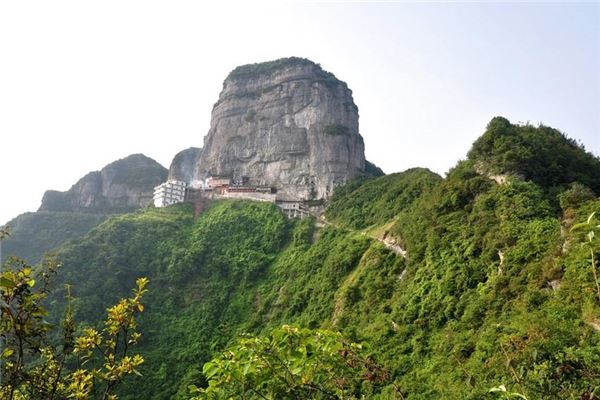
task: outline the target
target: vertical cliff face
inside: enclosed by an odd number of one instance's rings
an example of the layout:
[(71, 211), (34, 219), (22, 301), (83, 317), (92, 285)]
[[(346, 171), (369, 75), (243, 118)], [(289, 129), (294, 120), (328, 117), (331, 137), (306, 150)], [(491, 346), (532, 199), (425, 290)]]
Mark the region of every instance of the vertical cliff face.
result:
[(191, 147), (181, 151), (175, 155), (170, 165), (168, 179), (183, 181), (189, 184), (193, 184), (194, 170), (202, 152), (201, 148)]
[(329, 196), (335, 187), (344, 183), (365, 171), (364, 142), (359, 132), (358, 119), (358, 109), (353, 100), (351, 91), (346, 84), (311, 61), (297, 58), (289, 58), (266, 63), (241, 66), (232, 71), (225, 81), (218, 101), (213, 108), (210, 129), (204, 140), (204, 147), (194, 173), (194, 179), (203, 179), (211, 175), (222, 175), (232, 177), (248, 176), (252, 184), (275, 186), (278, 190), (278, 197), (282, 199), (321, 199)]
[(152, 200), (153, 188), (167, 178), (167, 170), (154, 160), (141, 154), (135, 154), (109, 164), (99, 171), (90, 172), (82, 178), (66, 192), (50, 190), (44, 194), (39, 211), (75, 211), (98, 212), (124, 212), (148, 205)]

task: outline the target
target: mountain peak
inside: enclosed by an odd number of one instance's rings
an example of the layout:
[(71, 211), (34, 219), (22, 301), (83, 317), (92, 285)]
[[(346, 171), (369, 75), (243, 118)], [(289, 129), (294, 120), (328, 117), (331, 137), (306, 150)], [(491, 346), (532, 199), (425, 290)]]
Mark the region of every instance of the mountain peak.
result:
[(501, 117), (494, 117), (489, 123), (484, 134), (476, 140), (468, 154), (468, 158), (474, 162), (480, 172), (489, 175), (516, 175), (532, 181), (546, 188), (557, 187), (565, 187), (574, 182), (578, 182), (587, 186), (597, 193), (600, 193), (600, 159), (592, 154), (586, 151), (584, 147), (558, 130), (541, 124), (539, 126), (512, 124), (508, 119)]
[(312, 61), (303, 58), (291, 57), (268, 62), (241, 66), (233, 70), (226, 79), (218, 101), (213, 108), (210, 129), (204, 140), (203, 150), (195, 172), (194, 180), (202, 180), (210, 176), (248, 177), (253, 185), (270, 186), (277, 189), (278, 198), (297, 201), (328, 198), (333, 192), (334, 188), (365, 172), (364, 141), (359, 133), (358, 109), (347, 85)]
[(76, 183), (66, 192), (51, 190), (45, 191), (39, 211), (78, 211), (108, 213), (130, 211), (148, 204), (152, 201), (153, 188), (166, 179), (167, 171), (164, 167), (154, 160), (142, 154), (137, 153), (110, 163), (98, 171), (89, 172)]

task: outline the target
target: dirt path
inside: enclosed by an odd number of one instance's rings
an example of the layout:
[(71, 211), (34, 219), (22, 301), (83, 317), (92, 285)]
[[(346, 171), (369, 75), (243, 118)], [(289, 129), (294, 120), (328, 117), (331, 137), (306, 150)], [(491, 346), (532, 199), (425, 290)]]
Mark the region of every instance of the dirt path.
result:
[[(368, 236), (370, 238), (380, 242), (388, 249), (396, 254), (405, 258), (409, 257), (407, 251), (400, 246), (395, 239), (389, 236), (387, 231), (385, 231), (382, 237), (375, 234), (366, 232), (364, 231), (360, 231), (362, 235)], [(349, 229), (341, 227), (337, 224), (328, 221), (322, 216), (318, 216), (316, 222), (316, 226), (319, 227), (331, 226), (337, 229)]]

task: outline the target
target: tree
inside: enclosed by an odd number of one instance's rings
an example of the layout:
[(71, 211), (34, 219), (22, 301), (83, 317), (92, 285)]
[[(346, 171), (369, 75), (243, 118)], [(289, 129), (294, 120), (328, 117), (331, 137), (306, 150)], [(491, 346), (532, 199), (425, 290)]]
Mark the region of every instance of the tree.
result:
[[(3, 266), (0, 276), (0, 308), (2, 317), (0, 325), (0, 338), (2, 346), (0, 357), (2, 380), (0, 384), (0, 398), (24, 400), (42, 399), (47, 400), (72, 398), (77, 399), (117, 399), (114, 389), (128, 374), (139, 373), (137, 369), (144, 361), (140, 354), (129, 355), (130, 347), (137, 343), (141, 335), (136, 329), (136, 315), (142, 312), (144, 308), (141, 302), (148, 281), (145, 277), (138, 279), (132, 296), (109, 308), (102, 332), (91, 328), (84, 329), (82, 335), (75, 336), (75, 324), (70, 305), (70, 291), (67, 286), (67, 310), (62, 322), (62, 332), (59, 346), (54, 344), (50, 339), (54, 327), (44, 320), (47, 312), (42, 303), (49, 293), (52, 281), (61, 266), (56, 259), (46, 258), (38, 268), (33, 268), (20, 259), (11, 256)], [(76, 359), (80, 367), (70, 373), (66, 367), (71, 359)], [(0, 240), (9, 234), (3, 229), (0, 233)]]
[(279, 329), (275, 329), (266, 337), (245, 336), (219, 356), (204, 365), (203, 371), (208, 381), (208, 387), (202, 389), (192, 388), (197, 394), (194, 400), (207, 399), (227, 399), (232, 398), (249, 399), (353, 399), (372, 393), (375, 387), (387, 381), (390, 376), (371, 357), (365, 354), (365, 350), (361, 345), (348, 341), (340, 333), (331, 331), (302, 329), (285, 325)]

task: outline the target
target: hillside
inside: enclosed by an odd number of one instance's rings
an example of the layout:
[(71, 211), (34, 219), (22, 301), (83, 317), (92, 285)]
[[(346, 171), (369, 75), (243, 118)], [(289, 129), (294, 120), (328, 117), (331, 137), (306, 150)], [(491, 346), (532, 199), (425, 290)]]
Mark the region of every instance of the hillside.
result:
[(511, 124), (506, 118), (496, 117), (490, 121), (485, 132), (473, 145), (468, 155), (469, 159), (475, 162), (478, 170), (483, 173), (491, 175), (497, 175), (501, 174), (518, 176), (536, 183), (548, 190), (561, 187), (572, 182), (578, 182), (591, 188), (595, 193), (600, 193), (600, 163), (597, 157), (588, 152), (579, 144), (556, 129), (542, 125), (535, 127), (531, 125), (521, 125)]
[(80, 238), (111, 215), (131, 212), (150, 203), (154, 187), (165, 180), (167, 176), (167, 170), (155, 161), (141, 154), (134, 154), (108, 164), (99, 171), (91, 171), (78, 180), (68, 191), (62, 192), (51, 190), (45, 191), (39, 211), (21, 214), (6, 224), (10, 229), (10, 237), (3, 241), (2, 263), (9, 255), (18, 256), (33, 264), (38, 263), (44, 254), (54, 250), (69, 240)]
[[(287, 220), (276, 206), (264, 202), (218, 201), (196, 219), (188, 205), (143, 210), (109, 218), (82, 238), (63, 245), (58, 254), (64, 265), (59, 280), (73, 283), (74, 309), (79, 319), (100, 321), (105, 308), (127, 293), (138, 276), (149, 276), (151, 284), (140, 328), (144, 335), (138, 348), (147, 360), (141, 370), (143, 377), (137, 377), (121, 388), (121, 399), (186, 399), (188, 384), (205, 385), (201, 365), (244, 332), (263, 334), (283, 324), (340, 330), (352, 340), (366, 343), (376, 359), (390, 371), (390, 381), (374, 398), (389, 399), (393, 396), (415, 399), (472, 399), (495, 398), (487, 391), (501, 384), (532, 399), (590, 398), (600, 385), (600, 304), (596, 292), (584, 231), (570, 231), (574, 223), (585, 221), (593, 211), (600, 211), (600, 202), (593, 190), (599, 160), (565, 138), (561, 139), (548, 129), (509, 125), (507, 129), (537, 137), (535, 143), (524, 140), (510, 167), (495, 168), (498, 151), (474, 150), (443, 178), (423, 168), (380, 177), (362, 178), (338, 189), (329, 203), (324, 219)], [(539, 179), (514, 165), (544, 165), (550, 159), (564, 172), (559, 178)], [(583, 164), (573, 163), (573, 158), (548, 157), (535, 146), (546, 138), (560, 151), (565, 144)], [(62, 315), (62, 293), (57, 292), (50, 302), (55, 316)], [(391, 240), (406, 251), (406, 257), (387, 249), (382, 240)], [(496, 123), (493, 119), (482, 139), (494, 134)], [(487, 175), (492, 174), (508, 174), (501, 184)], [(596, 256), (600, 251), (597, 241), (592, 244)]]
[(10, 255), (18, 256), (33, 264), (38, 263), (44, 254), (49, 252), (71, 239), (82, 237), (92, 228), (106, 219), (108, 215), (99, 214), (41, 211), (30, 213), (24, 213), (5, 224), (10, 227), (10, 237), (2, 242), (2, 262)]
[(90, 172), (83, 177), (68, 190), (64, 192), (49, 190), (44, 194), (39, 211), (56, 211), (102, 213), (102, 214), (129, 212), (149, 204), (152, 202), (153, 188), (166, 180), (168, 173), (166, 169), (154, 160), (142, 154), (133, 154), (121, 159), (117, 160), (107, 165), (100, 170)]

